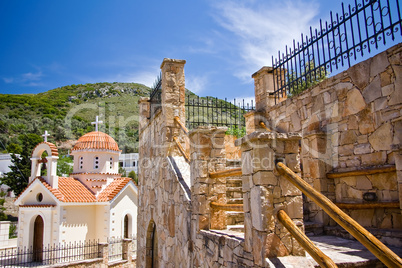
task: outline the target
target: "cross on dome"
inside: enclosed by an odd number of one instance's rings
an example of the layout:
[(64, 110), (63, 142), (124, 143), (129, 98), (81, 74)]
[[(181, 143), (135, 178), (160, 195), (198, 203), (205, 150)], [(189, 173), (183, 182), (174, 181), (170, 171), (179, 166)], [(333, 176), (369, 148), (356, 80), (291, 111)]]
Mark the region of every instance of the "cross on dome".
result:
[(40, 135), (44, 137), (44, 142), (47, 142), (47, 137), (51, 135), (49, 134), (48, 133), (46, 129), (44, 135)]
[(102, 123), (103, 123), (103, 121), (99, 121), (98, 118), (98, 116), (96, 116), (96, 118), (95, 122), (91, 122), (91, 124), (95, 125), (95, 131), (98, 131), (98, 125)]

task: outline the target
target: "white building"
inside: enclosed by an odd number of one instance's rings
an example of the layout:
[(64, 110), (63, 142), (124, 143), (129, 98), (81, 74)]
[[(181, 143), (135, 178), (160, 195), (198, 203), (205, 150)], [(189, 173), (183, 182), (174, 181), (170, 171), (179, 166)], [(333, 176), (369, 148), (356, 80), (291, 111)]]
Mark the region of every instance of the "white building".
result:
[[(138, 195), (137, 187), (130, 178), (122, 178), (118, 172), (120, 151), (117, 144), (112, 137), (102, 132), (96, 131), (86, 134), (78, 140), (71, 153), (74, 157), (73, 173), (68, 177), (60, 177), (56, 176), (58, 154), (57, 147), (53, 144), (45, 141), (36, 146), (32, 154), (32, 168), (28, 186), (20, 195), (15, 202), (19, 207), (18, 247), (31, 247), (38, 249), (49, 244), (80, 241), (86, 241), (95, 239), (105, 243), (109, 237), (130, 237), (136, 234)], [(47, 176), (41, 175), (41, 168), (42, 164), (46, 164)], [(48, 156), (42, 159), (42, 154), (46, 151)]]
[(127, 174), (131, 171), (133, 171), (133, 169), (138, 176), (139, 153), (130, 153), (128, 154), (120, 154), (119, 159), (119, 166), (124, 169), (126, 170)]
[[(11, 156), (11, 154), (0, 154), (0, 178), (4, 176), (4, 174), (11, 171), (12, 170), (8, 167), (12, 165)], [(6, 185), (1, 185), (0, 187), (2, 191), (8, 191), (8, 190), (10, 187)], [(13, 192), (7, 192), (8, 196), (11, 197), (15, 197)]]

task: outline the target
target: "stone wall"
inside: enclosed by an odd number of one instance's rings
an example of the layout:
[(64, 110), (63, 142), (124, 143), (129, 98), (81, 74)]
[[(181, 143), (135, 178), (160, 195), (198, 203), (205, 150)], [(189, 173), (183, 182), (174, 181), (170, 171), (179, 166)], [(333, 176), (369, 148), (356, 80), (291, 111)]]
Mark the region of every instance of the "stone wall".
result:
[[(273, 92), (273, 78), (272, 69), (266, 67), (254, 74), (257, 112), (269, 127), (278, 132), (297, 132), (302, 134), (301, 150), (302, 170), (303, 178), (313, 186), (334, 201), (338, 201), (341, 192), (343, 192), (342, 200), (350, 202), (364, 202), (360, 197), (362, 192), (376, 190), (380, 191), (380, 201), (399, 201), (402, 209), (402, 162), (398, 165), (396, 159), (401, 159), (402, 111), (402, 44), (399, 44), (365, 61), (355, 65), (343, 72), (325, 80), (316, 86), (295, 97), (286, 99), (275, 105), (273, 97), (266, 92)], [(356, 177), (352, 181), (344, 179), (332, 180), (325, 175), (330, 172), (342, 172), (390, 166), (396, 166), (397, 174), (377, 174), (376, 178)], [(305, 219), (327, 225), (334, 225), (317, 205), (312, 203), (307, 199), (305, 205)], [(350, 213), (365, 225), (367, 220), (355, 214), (365, 215), (364, 211)], [(377, 218), (388, 219), (387, 213), (378, 209), (375, 214)], [(369, 225), (381, 228), (383, 221), (376, 221), (372, 218)], [(398, 221), (401, 211), (395, 213), (394, 221)], [(353, 192), (353, 198), (344, 194)], [(399, 225), (393, 225), (392, 228), (401, 229)], [(386, 185), (378, 185), (378, 182), (385, 182)], [(357, 185), (364, 187), (356, 190)], [(368, 179), (372, 186), (368, 186)]]
[(173, 137), (177, 137), (184, 145), (186, 137), (182, 133), (179, 126), (173, 121), (176, 115), (184, 122), (185, 118), (184, 111), (184, 67), (185, 61), (164, 59), (161, 67), (162, 71), (162, 104), (157, 113), (150, 114), (151, 108), (148, 99), (144, 98), (140, 100), (140, 142), (139, 153), (140, 157), (139, 190), (139, 201), (137, 223), (137, 267), (149, 267), (153, 260), (154, 267), (191, 267), (191, 253), (190, 224), (191, 218), (189, 185), (189, 166), (184, 160), (176, 146)]

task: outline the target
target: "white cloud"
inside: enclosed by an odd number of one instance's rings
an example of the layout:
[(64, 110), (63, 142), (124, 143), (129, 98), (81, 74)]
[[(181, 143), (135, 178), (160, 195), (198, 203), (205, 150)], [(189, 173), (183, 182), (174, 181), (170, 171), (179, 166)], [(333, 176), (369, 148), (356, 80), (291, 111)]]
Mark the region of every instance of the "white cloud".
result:
[(13, 83), (14, 82), (14, 78), (10, 77), (12, 78), (8, 78), (4, 77), (2, 78), (5, 83), (10, 84), (8, 83)]
[(309, 31), (309, 26), (315, 23), (313, 20), (318, 15), (319, 9), (319, 3), (313, 0), (277, 1), (272, 0), (266, 1), (248, 1), (239, 3), (238, 1), (230, 0), (216, 2), (212, 4), (216, 11), (214, 17), (219, 24), (235, 36), (235, 40), (231, 37), (230, 41), (234, 49), (238, 51), (239, 56), (241, 60), (236, 64), (235, 75), (243, 80), (249, 81), (251, 74), (260, 68), (265, 65), (272, 65), (272, 57), (278, 55), (278, 50), (284, 51), (285, 45), (289, 45), (293, 44), (293, 39), (300, 40), (300, 33)]
[(40, 80), (42, 76), (43, 76), (42, 71), (37, 71), (39, 72), (35, 73), (30, 72), (22, 74), (21, 77), (23, 81), (36, 81)]
[(20, 84), (24, 86), (38, 86), (43, 85), (40, 81), (42, 80), (43, 74), (41, 70), (40, 70), (35, 73), (33, 72), (24, 73), (13, 77), (4, 77), (2, 78), (5, 83), (9, 84), (13, 83), (18, 84)]
[(201, 76), (187, 75), (186, 78), (186, 88), (190, 90), (194, 93), (198, 95), (199, 94), (206, 89), (206, 85), (208, 84), (208, 80), (209, 80), (207, 75)]

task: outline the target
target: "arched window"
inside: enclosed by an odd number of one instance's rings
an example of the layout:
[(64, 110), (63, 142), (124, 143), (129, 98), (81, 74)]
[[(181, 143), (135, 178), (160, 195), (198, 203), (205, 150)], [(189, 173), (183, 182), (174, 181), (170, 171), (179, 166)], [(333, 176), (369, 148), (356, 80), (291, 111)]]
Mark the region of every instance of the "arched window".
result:
[(128, 215), (125, 215), (124, 220), (124, 238), (129, 238), (129, 219)]
[(113, 157), (110, 157), (110, 170), (114, 169), (113, 168)]
[(79, 168), (82, 169), (83, 169), (83, 158), (81, 155), (80, 160), (80, 162), (79, 165), (80, 163)]
[(94, 169), (98, 169), (99, 167), (99, 157), (97, 156), (95, 156), (94, 161)]

